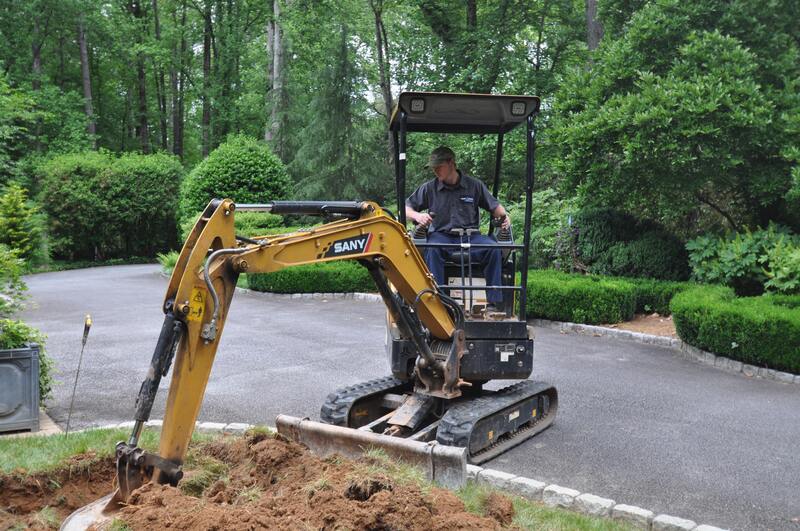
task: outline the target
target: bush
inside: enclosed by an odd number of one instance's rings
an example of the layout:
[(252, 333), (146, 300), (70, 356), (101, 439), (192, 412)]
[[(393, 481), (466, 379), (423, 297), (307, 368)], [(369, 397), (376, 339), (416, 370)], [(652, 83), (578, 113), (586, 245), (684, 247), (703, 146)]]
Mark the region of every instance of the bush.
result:
[(0, 318), (7, 318), (22, 309), (26, 287), (22, 279), (24, 261), (18, 258), (17, 252), (8, 248), (7, 246), (0, 244)]
[[(529, 263), (530, 268), (547, 268), (552, 266), (557, 256), (556, 250), (557, 236), (566, 224), (567, 220), (574, 209), (574, 198), (562, 199), (555, 190), (548, 188), (532, 193), (531, 251)], [(524, 235), (525, 205), (524, 201), (507, 205), (507, 210), (512, 223), (512, 230), (517, 243), (522, 243)]]
[(54, 364), (52, 360), (46, 353), (44, 347), (45, 337), (36, 329), (27, 325), (21, 321), (8, 319), (0, 319), (0, 349), (9, 349), (24, 348), (33, 343), (38, 344), (40, 348), (39, 355), (39, 394), (41, 403), (52, 396)]
[(324, 263), (289, 267), (276, 272), (260, 274), (248, 274), (247, 278), (250, 289), (264, 292), (287, 293), (307, 293), (372, 292), (376, 291), (375, 284), (365, 267), (355, 262), (328, 262)]
[(721, 238), (706, 236), (702, 236), (688, 242), (686, 246), (689, 251), (689, 260), (694, 278), (702, 282), (722, 284), (733, 288), (738, 296), (760, 295), (766, 290), (789, 293), (800, 293), (800, 237), (790, 234), (788, 230), (775, 224), (770, 224), (768, 228), (731, 234)]
[(247, 203), (265, 202), (286, 197), (290, 186), (290, 181), (283, 163), (271, 151), (265, 143), (240, 135), (230, 137), (190, 172), (181, 187), (180, 216), (182, 222), (188, 219), (195, 219), (198, 213), (214, 198), (229, 198), (236, 202)]
[(697, 285), (689, 282), (680, 282), (660, 281), (652, 279), (625, 279), (634, 285), (636, 296), (636, 313), (647, 313), (656, 312), (665, 316), (670, 314), (670, 303), (673, 297), (677, 294)]
[(690, 289), (676, 295), (670, 305), (678, 334), (682, 340), (694, 346), (750, 364), (800, 374), (800, 297), (765, 296), (737, 298), (731, 288), (720, 286), (704, 286)]
[(163, 154), (145, 155), (129, 153), (117, 159), (105, 152), (87, 152), (62, 155), (49, 160), (40, 167), (42, 182), (41, 202), (49, 220), (49, 232), (51, 249), (55, 257), (73, 260), (118, 258), (143, 255), (151, 256), (174, 245), (176, 238), (175, 211), (177, 207), (177, 192), (183, 169), (176, 158)]
[(586, 272), (603, 275), (654, 278), (666, 280), (684, 280), (688, 278), (687, 254), (682, 242), (653, 221), (639, 220), (627, 214), (610, 209), (586, 209), (576, 215), (571, 226), (562, 228), (556, 237), (555, 250), (557, 268), (565, 270)]
[[(237, 212), (235, 215), (235, 231), (237, 235), (248, 237), (287, 232), (292, 230), (287, 227), (283, 227), (284, 217), (267, 213), (253, 212)], [(197, 216), (182, 221), (180, 228), (180, 237), (181, 243), (185, 241), (197, 221)]]
[(632, 318), (636, 305), (636, 289), (633, 283), (623, 279), (613, 279), (596, 276), (573, 275), (552, 270), (530, 270), (528, 277), (526, 310), (529, 316), (555, 320), (593, 324), (621, 322)]
[(10, 183), (0, 197), (0, 244), (4, 244), (19, 251), (19, 256), (26, 260), (31, 259), (34, 253), (38, 248), (40, 241), (40, 229), (35, 217), (36, 209), (28, 204), (27, 190), (16, 183)]

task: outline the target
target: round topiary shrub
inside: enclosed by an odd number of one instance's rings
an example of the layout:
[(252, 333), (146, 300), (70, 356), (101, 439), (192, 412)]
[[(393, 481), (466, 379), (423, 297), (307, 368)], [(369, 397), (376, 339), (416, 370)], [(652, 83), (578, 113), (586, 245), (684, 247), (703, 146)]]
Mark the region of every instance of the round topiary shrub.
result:
[(266, 144), (243, 135), (235, 135), (230, 137), (192, 170), (181, 185), (180, 216), (182, 221), (195, 218), (212, 198), (228, 198), (241, 203), (256, 203), (286, 198), (290, 187), (290, 181), (284, 165)]
[(680, 240), (668, 233), (661, 231), (650, 231), (631, 241), (616, 243), (599, 255), (592, 268), (593, 273), (621, 276), (651, 278), (667, 280), (684, 280), (689, 277), (688, 256), (686, 249)]

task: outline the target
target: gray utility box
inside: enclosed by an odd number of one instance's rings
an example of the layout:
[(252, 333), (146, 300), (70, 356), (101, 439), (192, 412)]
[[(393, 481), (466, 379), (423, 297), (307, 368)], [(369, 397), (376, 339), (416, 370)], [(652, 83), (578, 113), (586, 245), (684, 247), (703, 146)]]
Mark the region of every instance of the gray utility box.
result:
[(0, 432), (23, 430), (39, 431), (39, 346), (34, 343), (25, 348), (0, 350)]

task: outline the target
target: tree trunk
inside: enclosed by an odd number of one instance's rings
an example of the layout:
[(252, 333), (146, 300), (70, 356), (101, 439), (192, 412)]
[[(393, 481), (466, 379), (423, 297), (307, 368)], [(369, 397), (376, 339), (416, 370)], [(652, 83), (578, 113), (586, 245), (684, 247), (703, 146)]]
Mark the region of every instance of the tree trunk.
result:
[[(274, 35), (276, 23), (274, 14), (267, 20), (267, 35), (266, 50), (268, 62), (266, 71), (267, 77), (266, 95), (265, 102), (265, 109), (271, 113), (272, 103), (272, 92), (274, 88), (273, 66), (274, 60)], [(265, 125), (264, 134), (264, 141), (269, 142), (273, 139), (272, 130), (272, 123), (270, 118)]]
[[(136, 135), (140, 141), (140, 148), (142, 152), (146, 154), (150, 153), (148, 115), (146, 89), (145, 59), (142, 52), (138, 52), (136, 58), (138, 97), (138, 122), (136, 128)], [(141, 4), (141, 0), (130, 0), (128, 4), (129, 11), (134, 18), (137, 24), (137, 42), (141, 45), (144, 28), (143, 20), (144, 16)]]
[(391, 90), (391, 79), (389, 48), (388, 42), (382, 18), (383, 10), (383, 0), (370, 0), (370, 5), (373, 11), (375, 20), (375, 35), (378, 60), (380, 81), (379, 82), (384, 103), (385, 119), (387, 127), (388, 160), (392, 161), (394, 157), (394, 145), (392, 132), (388, 131), (388, 127), (390, 122), (393, 104), (393, 98)]
[(80, 52), (80, 59), (84, 97), (84, 102), (85, 112), (87, 119), (87, 131), (92, 138), (92, 143), (93, 149), (97, 149), (96, 134), (96, 126), (94, 118), (89, 61), (87, 47), (83, 13), (79, 14), (78, 33), (78, 40)]
[(475, 30), (477, 26), (477, 9), (476, 0), (467, 0), (467, 14), (466, 18), (467, 26), (469, 30)]
[(207, 157), (210, 152), (210, 125), (211, 119), (210, 96), (211, 74), (211, 44), (212, 23), (211, 0), (206, 0), (205, 4), (204, 19), (203, 48), (203, 84), (202, 107), (202, 154), (203, 158)]
[(177, 156), (182, 160), (184, 155), (183, 150), (183, 124), (184, 74), (185, 60), (187, 48), (186, 35), (186, 23), (187, 11), (186, 0), (182, 0), (181, 5), (181, 14), (180, 25), (177, 24), (177, 14), (173, 9), (173, 25), (180, 28), (180, 43), (174, 46), (171, 71), (172, 99), (172, 153)]
[[(273, 17), (274, 21), (272, 55), (272, 107), (270, 116), (269, 135), (269, 140), (274, 140), (278, 138), (280, 131), (280, 123), (281, 109), (283, 98), (283, 49), (280, 7), (280, 0), (273, 0)], [(281, 153), (280, 147), (276, 147), (276, 152)]]
[[(156, 64), (156, 78), (157, 98), (159, 103), (160, 119), (161, 146), (164, 151), (168, 150), (167, 119), (167, 108), (165, 79), (163, 67), (159, 64)], [(154, 21), (154, 27), (156, 42), (160, 47), (161, 41), (161, 37), (160, 24), (158, 12), (158, 4), (157, 0), (152, 0), (152, 4)]]
[(598, 47), (603, 35), (603, 29), (597, 17), (597, 0), (586, 0), (586, 12), (587, 34), (587, 46), (590, 52)]

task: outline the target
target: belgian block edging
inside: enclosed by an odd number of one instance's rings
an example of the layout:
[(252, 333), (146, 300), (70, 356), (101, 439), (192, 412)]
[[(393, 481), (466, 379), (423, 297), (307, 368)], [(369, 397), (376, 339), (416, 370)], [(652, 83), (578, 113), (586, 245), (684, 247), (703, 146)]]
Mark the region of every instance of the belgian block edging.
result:
[(683, 358), (728, 372), (740, 373), (748, 377), (755, 377), (773, 380), (784, 383), (800, 385), (800, 375), (754, 366), (705, 351), (677, 339), (593, 325), (537, 319), (530, 319), (529, 323), (540, 327), (584, 334), (588, 334), (638, 342), (639, 343), (667, 347), (679, 352)]

